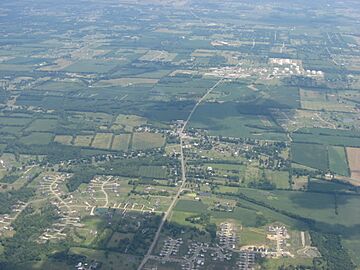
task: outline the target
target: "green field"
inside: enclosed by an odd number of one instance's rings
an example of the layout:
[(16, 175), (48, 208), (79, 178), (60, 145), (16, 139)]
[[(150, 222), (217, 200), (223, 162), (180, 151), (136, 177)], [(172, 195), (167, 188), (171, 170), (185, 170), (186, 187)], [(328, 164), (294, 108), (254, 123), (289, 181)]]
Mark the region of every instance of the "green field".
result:
[(281, 128), (278, 127), (274, 122), (267, 119), (263, 122), (263, 117), (256, 115), (255, 111), (248, 114), (244, 114), (252, 110), (248, 105), (232, 102), (220, 103), (222, 104), (212, 103), (208, 103), (202, 104), (194, 114), (190, 122), (190, 127), (204, 129), (208, 130), (210, 134), (216, 136), (243, 137), (257, 139), (265, 139), (279, 141), (285, 141), (287, 139)]
[(282, 189), (288, 189), (289, 187), (289, 173), (287, 172), (282, 171), (278, 171), (266, 170), (265, 173), (267, 179), (271, 182), (275, 184), (277, 188)]
[(162, 134), (152, 133), (134, 133), (133, 136), (132, 145), (132, 149), (137, 150), (144, 150), (154, 148), (164, 147), (165, 139)]
[(53, 136), (51, 133), (37, 132), (33, 132), (28, 135), (20, 138), (20, 142), (25, 144), (28, 145), (33, 145), (31, 144), (38, 145), (44, 145), (49, 144), (52, 140)]
[(0, 125), (9, 126), (23, 126), (27, 124), (31, 121), (31, 118), (12, 117), (8, 117), (0, 116)]
[(337, 174), (345, 176), (350, 176), (349, 173), (349, 169), (347, 161), (346, 153), (344, 147), (337, 147), (331, 146), (328, 148), (329, 158), (329, 167), (331, 171)]
[(197, 213), (201, 213), (206, 211), (208, 207), (207, 205), (201, 202), (188, 200), (181, 200), (176, 204), (175, 209), (175, 211), (190, 212)]
[(166, 167), (156, 166), (141, 166), (139, 170), (140, 177), (141, 176), (147, 178), (151, 178), (166, 179), (167, 175), (167, 169)]
[(27, 131), (31, 131), (48, 132), (52, 131), (56, 128), (57, 124), (57, 120), (55, 119), (35, 119), (26, 130)]
[(80, 60), (62, 70), (68, 72), (90, 73), (108, 73), (109, 71), (117, 66), (117, 64), (120, 64), (121, 62), (108, 61), (104, 60)]
[(297, 163), (313, 168), (319, 169), (325, 171), (328, 169), (328, 155), (326, 146), (322, 145), (315, 144), (297, 143), (292, 143), (291, 150), (292, 160)]
[(347, 146), (360, 147), (360, 136), (358, 132), (349, 130), (324, 129), (321, 128), (303, 128), (292, 134), (292, 138), (294, 142), (309, 143), (323, 144), (339, 146)]
[(242, 189), (239, 191), (249, 197), (265, 203), (278, 209), (284, 210), (304, 217), (313, 219), (317, 222), (316, 226), (323, 231), (336, 231), (340, 228), (343, 228), (342, 234), (360, 233), (355, 228), (360, 225), (358, 217), (360, 214), (360, 210), (357, 206), (360, 202), (360, 197), (355, 195), (337, 195), (336, 198), (334, 194), (305, 192), (267, 191), (263, 191), (247, 189)]

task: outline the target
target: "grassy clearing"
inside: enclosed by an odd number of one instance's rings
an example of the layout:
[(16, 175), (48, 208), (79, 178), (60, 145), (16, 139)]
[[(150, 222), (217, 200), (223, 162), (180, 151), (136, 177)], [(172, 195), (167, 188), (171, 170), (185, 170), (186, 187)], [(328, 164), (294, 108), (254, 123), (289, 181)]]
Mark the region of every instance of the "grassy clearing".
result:
[(266, 170), (265, 173), (266, 176), (269, 181), (275, 184), (277, 188), (284, 189), (288, 189), (289, 187), (289, 173), (285, 171), (278, 171)]
[(133, 115), (129, 115), (119, 114), (116, 118), (113, 124), (112, 129), (120, 129), (128, 127), (128, 129), (132, 130), (133, 127), (137, 127), (143, 125), (147, 123), (147, 120), (144, 118), (139, 116)]
[(84, 248), (76, 247), (72, 247), (69, 252), (75, 254), (84, 255), (90, 259), (94, 259), (102, 263), (102, 268), (106, 269), (110, 269), (127, 270), (136, 269), (138, 264), (140, 263), (141, 257), (136, 256), (128, 254), (124, 254), (115, 252), (111, 252), (99, 250)]
[(242, 227), (242, 230), (240, 231), (239, 238), (240, 245), (244, 246), (245, 245), (261, 245), (265, 243), (266, 241), (266, 234), (263, 230), (259, 229), (246, 227)]
[(198, 201), (186, 200), (179, 200), (175, 207), (175, 211), (190, 212), (188, 211), (195, 213), (202, 213), (206, 211), (208, 207), (207, 205), (203, 203)]
[(287, 267), (297, 265), (309, 266), (311, 268), (313, 265), (312, 259), (310, 258), (282, 258), (278, 259), (273, 259), (267, 260), (265, 264), (264, 265), (265, 269), (270, 269), (270, 270), (274, 269), (278, 269), (284, 266)]
[(133, 136), (132, 148), (135, 150), (144, 150), (154, 148), (164, 147), (165, 139), (162, 134), (143, 132), (145, 133), (134, 133)]
[(111, 149), (114, 150), (123, 151), (127, 151), (128, 149), (131, 137), (131, 134), (122, 134), (118, 135), (115, 135), (113, 141)]

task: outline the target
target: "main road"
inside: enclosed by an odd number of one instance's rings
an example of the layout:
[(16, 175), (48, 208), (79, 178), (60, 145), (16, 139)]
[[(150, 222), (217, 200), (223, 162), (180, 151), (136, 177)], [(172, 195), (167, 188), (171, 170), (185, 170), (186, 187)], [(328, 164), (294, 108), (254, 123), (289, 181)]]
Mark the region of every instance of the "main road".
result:
[(162, 229), (167, 219), (171, 213), (181, 194), (185, 186), (186, 180), (186, 164), (183, 149), (184, 140), (185, 134), (184, 132), (188, 124), (194, 113), (198, 107), (216, 87), (223, 82), (223, 78), (219, 79), (212, 87), (208, 89), (204, 95), (199, 99), (190, 112), (187, 118), (179, 132), (180, 144), (181, 171), (181, 184), (175, 196), (167, 210), (164, 214), (162, 218), (153, 240), (147, 252), (137, 270), (141, 270), (149, 259), (154, 248), (159, 238)]

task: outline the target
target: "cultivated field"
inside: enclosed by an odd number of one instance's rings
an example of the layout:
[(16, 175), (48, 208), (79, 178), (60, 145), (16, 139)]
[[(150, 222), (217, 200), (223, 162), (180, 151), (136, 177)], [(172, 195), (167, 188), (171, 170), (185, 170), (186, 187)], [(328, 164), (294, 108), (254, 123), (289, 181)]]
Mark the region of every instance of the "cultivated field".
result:
[(91, 145), (92, 147), (102, 149), (109, 149), (111, 146), (112, 141), (113, 137), (113, 134), (111, 133), (97, 133)]
[(355, 179), (360, 181), (360, 148), (356, 148), (348, 147), (346, 149), (349, 165), (351, 174), (351, 178)]
[(120, 134), (114, 136), (112, 145), (111, 149), (114, 150), (127, 151), (128, 149), (131, 138), (131, 134)]
[(132, 148), (136, 150), (148, 149), (161, 147), (163, 146), (165, 142), (165, 138), (161, 134), (153, 133), (134, 133), (133, 136), (132, 144)]

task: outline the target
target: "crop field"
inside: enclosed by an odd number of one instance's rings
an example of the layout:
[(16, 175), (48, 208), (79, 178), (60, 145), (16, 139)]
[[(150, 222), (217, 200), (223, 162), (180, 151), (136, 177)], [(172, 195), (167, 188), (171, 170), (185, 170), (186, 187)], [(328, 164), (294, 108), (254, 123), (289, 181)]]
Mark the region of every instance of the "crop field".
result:
[[(210, 104), (208, 103), (204, 105), (201, 105), (194, 115), (190, 123), (190, 127), (207, 129), (211, 135), (219, 135), (233, 137), (247, 137), (255, 139), (280, 140), (287, 140), (286, 137), (281, 128), (277, 127), (275, 123), (266, 122), (266, 124), (256, 115), (241, 114), (241, 111), (247, 112), (251, 110), (250, 108), (245, 108), (247, 105), (237, 105), (232, 103)], [(272, 125), (269, 127), (269, 123)]]
[(108, 149), (110, 148), (112, 143), (113, 135), (112, 133), (97, 133), (91, 145), (92, 147), (97, 148), (104, 149)]
[(8, 117), (0, 116), (0, 125), (7, 126), (24, 126), (28, 124), (31, 120), (31, 118), (23, 117), (25, 118), (19, 117)]
[(326, 144), (330, 145), (341, 146), (351, 146), (356, 147), (360, 146), (360, 137), (344, 136), (338, 135), (333, 135), (321, 134), (320, 130), (320, 134), (316, 132), (312, 133), (299, 133), (297, 132), (292, 134), (292, 137), (295, 142), (308, 143)]
[(329, 169), (337, 174), (345, 176), (350, 176), (349, 173), (349, 167), (347, 163), (347, 158), (346, 153), (344, 147), (337, 147), (331, 146), (328, 148), (329, 158)]
[(347, 156), (349, 164), (351, 175), (351, 177), (357, 180), (360, 180), (360, 148), (356, 148), (348, 147), (347, 149), (346, 147)]
[[(314, 1), (220, 1), (174, 0), (150, 1), (19, 1), (3, 0), (0, 5), (0, 164), (0, 269), (66, 269), (83, 268), (116, 270), (177, 269), (231, 270), (236, 268), (353, 270), (360, 268), (360, 195), (360, 58), (359, 1)], [(252, 252), (242, 252), (246, 245), (265, 246), (268, 250), (258, 249), (254, 261)], [(248, 259), (249, 265), (243, 268), (240, 263)]]
[(60, 81), (48, 81), (44, 83), (37, 87), (38, 89), (46, 91), (63, 92), (78, 90), (85, 87), (85, 84), (79, 80), (62, 80)]
[(32, 131), (47, 132), (53, 131), (56, 128), (57, 124), (57, 120), (55, 119), (35, 119), (26, 130), (32, 132)]
[(57, 142), (62, 144), (71, 145), (73, 138), (73, 136), (67, 135), (56, 135), (54, 139), (54, 142)]
[(112, 150), (127, 151), (128, 149), (131, 138), (131, 134), (120, 134), (118, 135), (114, 135), (114, 136), (111, 148)]
[(154, 148), (164, 147), (165, 139), (162, 134), (152, 133), (134, 133), (133, 136), (132, 145), (132, 149), (137, 150), (144, 150)]
[(158, 81), (157, 79), (145, 78), (117, 78), (119, 79), (102, 80), (98, 82), (93, 86), (96, 87), (107, 87), (120, 86), (124, 87), (134, 85), (140, 84), (138, 85), (146, 84), (155, 85)]
[(167, 176), (167, 170), (165, 166), (165, 168), (160, 166), (141, 166), (139, 170), (139, 173), (142, 177), (151, 178), (165, 179)]
[(49, 144), (52, 140), (53, 136), (51, 133), (39, 132), (32, 132), (28, 135), (24, 136), (20, 138), (20, 142), (25, 144), (28, 145), (34, 144), (35, 145), (44, 145)]
[(354, 111), (354, 107), (343, 103), (339, 103), (337, 95), (336, 93), (329, 93), (317, 91), (304, 90), (302, 89), (300, 90), (301, 102), (301, 106), (303, 109), (312, 110), (320, 110), (335, 111), (352, 112)]
[(310, 167), (326, 171), (328, 167), (328, 155), (326, 146), (322, 145), (313, 144), (299, 143), (293, 143), (291, 147), (291, 151), (292, 159), (295, 162)]
[[(239, 191), (247, 196), (263, 202), (276, 208), (280, 209), (313, 219), (317, 221), (319, 226), (322, 226), (322, 230), (336, 230), (337, 226), (344, 226), (344, 230), (346, 230), (350, 233), (355, 231), (354, 225), (358, 224), (357, 216), (360, 214), (356, 205), (359, 203), (360, 199), (355, 195), (340, 195), (335, 199), (333, 194), (318, 194), (315, 196), (310, 192), (291, 192), (289, 193), (285, 191), (262, 191), (246, 189), (242, 189)], [(337, 204), (338, 213), (334, 210)]]
[(93, 135), (78, 135), (75, 137), (74, 144), (76, 146), (82, 146), (86, 147), (90, 146), (91, 143), (94, 137)]
[(83, 73), (108, 73), (109, 71), (117, 66), (117, 64), (123, 64), (120, 62), (117, 63), (113, 61), (99, 60), (81, 60), (73, 64), (64, 68), (62, 71), (78, 73), (76, 72)]

